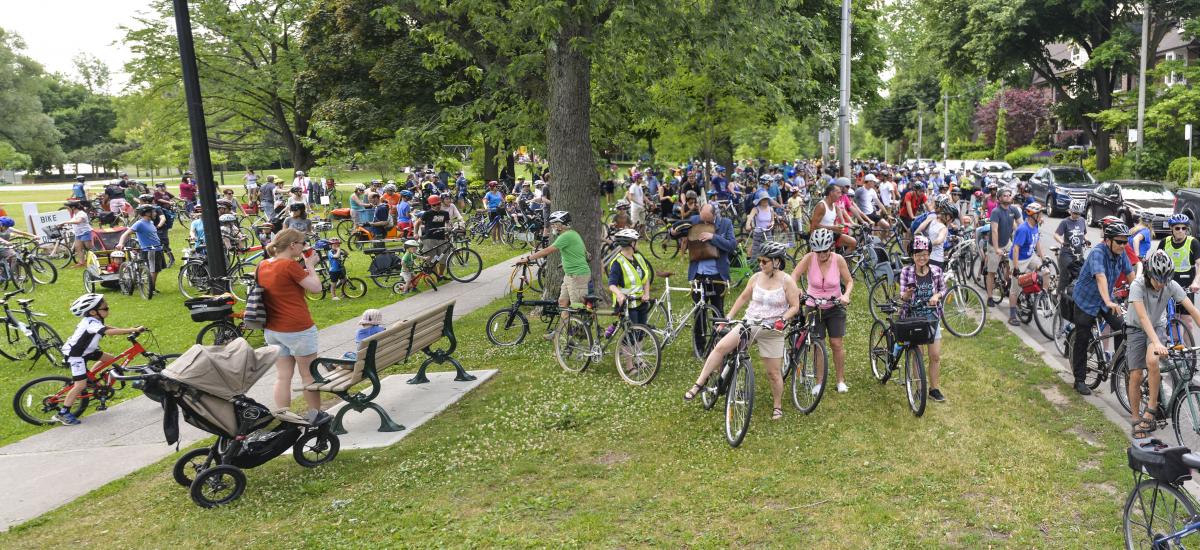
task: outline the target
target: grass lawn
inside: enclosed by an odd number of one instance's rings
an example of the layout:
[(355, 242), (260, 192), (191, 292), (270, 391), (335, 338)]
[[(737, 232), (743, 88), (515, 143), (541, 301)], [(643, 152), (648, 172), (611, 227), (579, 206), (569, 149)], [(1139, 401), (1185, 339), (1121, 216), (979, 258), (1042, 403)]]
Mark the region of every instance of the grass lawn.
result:
[(899, 385), (880, 386), (871, 376), (864, 353), (869, 322), (864, 292), (856, 291), (847, 340), (849, 394), (828, 393), (813, 416), (802, 416), (785, 401), (786, 418), (772, 423), (766, 379), (759, 370), (755, 416), (745, 443), (736, 451), (724, 443), (722, 413), (680, 399), (700, 367), (685, 338), (668, 349), (660, 375), (649, 387), (633, 388), (620, 381), (609, 359), (579, 375), (560, 370), (535, 321), (533, 336), (517, 349), (492, 346), (484, 337), (483, 322), (504, 300), (458, 321), (459, 357), (469, 369), (500, 368), (501, 374), (392, 448), (342, 453), (332, 465), (305, 471), (288, 458), (248, 471), (249, 489), (238, 503), (218, 510), (200, 510), (170, 478), (171, 457), (0, 536), (3, 547), (108, 547), (112, 539), (93, 535), (119, 524), (120, 545), (131, 547), (196, 547), (233, 544), (250, 548), (591, 546), (596, 547), (697, 547), (762, 546), (800, 548), (1055, 547), (1110, 548), (1119, 546), (1120, 503), (1131, 478), (1124, 464), (1125, 438), (1095, 409), (1081, 400), (996, 320), (974, 339), (947, 337), (943, 377), (948, 403), (931, 403), (923, 419), (911, 416)]

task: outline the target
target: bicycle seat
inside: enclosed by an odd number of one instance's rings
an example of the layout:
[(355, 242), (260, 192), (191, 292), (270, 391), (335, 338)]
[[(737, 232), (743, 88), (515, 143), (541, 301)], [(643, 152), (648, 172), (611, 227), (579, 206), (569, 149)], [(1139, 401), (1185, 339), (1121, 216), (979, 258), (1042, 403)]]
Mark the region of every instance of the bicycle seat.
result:
[(667, 278), (671, 277), (674, 273), (669, 271), (656, 271), (655, 274), (658, 277), (663, 278)]
[(18, 299), (18, 304), (23, 306), (31, 303), (35, 300), (31, 299)]
[(888, 314), (895, 313), (898, 309), (898, 307), (892, 304), (881, 304), (876, 307), (881, 313)]

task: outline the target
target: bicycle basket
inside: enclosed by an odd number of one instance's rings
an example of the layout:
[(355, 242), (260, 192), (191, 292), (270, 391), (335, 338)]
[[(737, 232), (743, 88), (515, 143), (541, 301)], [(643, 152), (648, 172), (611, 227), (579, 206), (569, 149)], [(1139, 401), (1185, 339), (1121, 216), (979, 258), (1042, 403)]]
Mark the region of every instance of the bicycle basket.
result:
[(231, 315), (233, 306), (237, 300), (230, 296), (202, 296), (196, 298), (185, 300), (184, 304), (189, 310), (191, 319), (196, 322), (204, 322), (221, 320)]
[(1183, 462), (1182, 457), (1191, 451), (1186, 447), (1178, 446), (1157, 450), (1153, 450), (1163, 443), (1158, 440), (1152, 440), (1149, 448), (1142, 448), (1135, 444), (1127, 449), (1128, 465), (1133, 470), (1142, 472), (1158, 480), (1171, 484), (1180, 483), (1191, 478), (1191, 471)]
[(1022, 274), (1017, 279), (1018, 284), (1021, 288), (1023, 293), (1028, 294), (1035, 294), (1042, 291), (1039, 273), (1035, 271)]
[(907, 319), (901, 319), (894, 321), (893, 328), (897, 342), (918, 345), (924, 345), (933, 342), (936, 331), (936, 320), (932, 320), (923, 318), (911, 318)]

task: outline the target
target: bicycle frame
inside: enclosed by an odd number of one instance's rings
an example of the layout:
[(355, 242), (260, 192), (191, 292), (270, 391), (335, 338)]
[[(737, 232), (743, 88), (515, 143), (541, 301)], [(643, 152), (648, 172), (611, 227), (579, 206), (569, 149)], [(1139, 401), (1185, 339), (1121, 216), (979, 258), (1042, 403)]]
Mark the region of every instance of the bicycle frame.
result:
[[(663, 329), (652, 328), (664, 338), (663, 345), (669, 345), (684, 327), (689, 320), (693, 319), (696, 313), (706, 302), (706, 295), (703, 282), (698, 279), (692, 281), (690, 287), (671, 287), (669, 278), (664, 278), (664, 290), (656, 302), (664, 304), (667, 318)], [(700, 299), (695, 302), (687, 312), (678, 318), (680, 322), (676, 323), (671, 298), (672, 291), (692, 293), (699, 293)]]

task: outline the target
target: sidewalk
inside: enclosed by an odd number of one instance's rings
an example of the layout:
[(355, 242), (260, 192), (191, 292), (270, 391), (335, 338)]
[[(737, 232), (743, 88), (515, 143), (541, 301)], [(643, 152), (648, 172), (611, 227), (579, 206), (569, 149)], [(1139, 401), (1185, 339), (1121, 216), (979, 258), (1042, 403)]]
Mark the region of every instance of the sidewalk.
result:
[[(56, 508), (102, 486), (175, 453), (175, 447), (166, 444), (162, 432), (162, 409), (158, 404), (141, 395), (85, 418), (81, 426), (54, 428), (0, 448), (0, 493), (7, 497), (0, 504), (0, 530), (5, 530)], [(495, 370), (481, 370), (467, 358), (460, 358), (466, 369), (479, 378), (472, 382), (453, 382), (451, 373), (430, 373), (431, 383), (414, 387), (402, 382), (409, 376), (391, 376), (382, 383), (383, 391), (378, 401), (407, 430), (385, 434), (375, 433), (379, 421), (371, 414), (351, 414), (346, 417), (349, 434), (342, 436), (342, 449), (385, 446), (393, 444), (495, 374)], [(448, 284), (382, 308), (385, 322), (391, 322), (403, 316), (455, 300), (455, 319), (487, 305), (505, 293), (512, 261), (504, 261), (483, 271), (474, 282)], [(353, 351), (358, 317), (321, 329), (319, 333), (321, 356), (340, 357), (344, 351)], [(248, 394), (262, 403), (270, 403), (275, 376), (273, 371), (264, 375)], [(180, 421), (180, 449), (212, 436)], [(71, 479), (70, 487), (54, 480)], [(88, 474), (79, 476), (82, 467)]]

